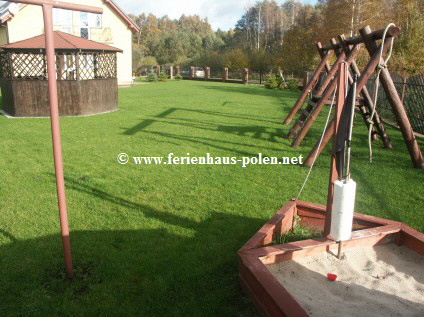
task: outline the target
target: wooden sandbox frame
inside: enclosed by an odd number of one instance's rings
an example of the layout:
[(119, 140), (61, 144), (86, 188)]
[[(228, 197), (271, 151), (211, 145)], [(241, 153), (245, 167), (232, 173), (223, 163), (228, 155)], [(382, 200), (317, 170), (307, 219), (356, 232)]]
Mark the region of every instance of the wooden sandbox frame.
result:
[[(239, 278), (242, 286), (263, 316), (294, 316), (298, 317), (309, 316), (303, 308), (288, 291), (271, 273), (266, 266), (293, 259), (325, 252), (337, 253), (338, 243), (324, 237), (276, 245), (269, 245), (282, 234), (287, 232), (295, 226), (295, 218), (300, 219), (300, 225), (324, 232), (326, 206), (295, 200), (291, 200), (285, 205), (238, 251), (239, 267)], [(424, 256), (424, 234), (417, 231), (399, 222), (356, 213), (354, 214), (353, 231), (351, 239), (342, 242), (343, 250), (355, 247), (369, 247), (382, 244), (393, 243), (399, 246), (403, 245)]]

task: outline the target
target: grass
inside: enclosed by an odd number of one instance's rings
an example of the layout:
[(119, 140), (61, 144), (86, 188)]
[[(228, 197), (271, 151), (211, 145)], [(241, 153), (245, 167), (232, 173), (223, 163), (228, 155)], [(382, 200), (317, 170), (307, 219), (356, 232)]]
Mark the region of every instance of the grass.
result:
[[(68, 209), (76, 277), (72, 282), (64, 280), (53, 165), (49, 119), (8, 119), (0, 117), (1, 134), (0, 179), (0, 316), (256, 316), (256, 311), (238, 285), (236, 251), (289, 199), (296, 196), (308, 170), (298, 165), (250, 165), (244, 168), (239, 165), (122, 165), (115, 160), (118, 154), (124, 152), (131, 156), (185, 156), (188, 152), (192, 156), (257, 156), (259, 152), (266, 156), (305, 156), (321, 132), (325, 113), (319, 118), (302, 146), (294, 150), (283, 137), (290, 127), (279, 124), (296, 100), (298, 93), (265, 89), (261, 87), (196, 81), (170, 81), (120, 89), (120, 111), (97, 116), (61, 119), (62, 140)], [(392, 151), (381, 149), (381, 143), (374, 144), (374, 164), (368, 164), (367, 136), (362, 119), (358, 118), (354, 132), (352, 174), (357, 184), (356, 211), (404, 222), (424, 232), (423, 171), (412, 168), (410, 159), (399, 132), (389, 128), (394, 147)], [(329, 161), (328, 148), (319, 160), (300, 199), (322, 204), (326, 202)]]
[(287, 232), (280, 235), (272, 244), (274, 245), (279, 244), (283, 244), (298, 241), (322, 237), (322, 232), (320, 232), (311, 227), (303, 226), (300, 225), (300, 217), (296, 216), (294, 220), (294, 225), (292, 229)]

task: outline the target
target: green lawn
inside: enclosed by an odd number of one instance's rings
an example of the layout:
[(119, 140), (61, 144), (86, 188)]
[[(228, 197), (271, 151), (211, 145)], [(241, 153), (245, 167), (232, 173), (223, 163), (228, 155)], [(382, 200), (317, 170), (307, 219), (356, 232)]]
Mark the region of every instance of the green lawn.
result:
[[(69, 218), (76, 277), (72, 282), (64, 282), (49, 119), (10, 119), (0, 116), (1, 141), (0, 174), (0, 316), (256, 316), (254, 308), (238, 285), (236, 251), (289, 199), (296, 196), (307, 172), (305, 167), (282, 165), (191, 165), (119, 165), (115, 157), (123, 151), (131, 156), (186, 156), (187, 152), (192, 156), (256, 156), (259, 152), (266, 156), (305, 156), (321, 132), (324, 120), (323, 115), (300, 148), (292, 149), (283, 137), (290, 127), (279, 124), (294, 103), (299, 93), (265, 89), (261, 87), (196, 81), (181, 81), (140, 85), (120, 90), (120, 111), (96, 116), (61, 119), (62, 138)], [(382, 149), (380, 142), (374, 143), (374, 164), (368, 164), (367, 134), (362, 119), (358, 118), (354, 133), (352, 175), (357, 184), (356, 211), (401, 221), (424, 232), (423, 170), (414, 169), (399, 131), (388, 129), (395, 148), (391, 151)], [(324, 204), (326, 200), (329, 161), (328, 151), (320, 157), (302, 196), (302, 200)]]

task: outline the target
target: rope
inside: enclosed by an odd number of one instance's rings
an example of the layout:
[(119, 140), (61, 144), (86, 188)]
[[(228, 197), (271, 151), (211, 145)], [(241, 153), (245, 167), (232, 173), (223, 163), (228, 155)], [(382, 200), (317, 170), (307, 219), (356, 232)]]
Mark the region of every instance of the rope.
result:
[(336, 87), (332, 97), (332, 101), (330, 107), (327, 117), (323, 132), (320, 139), (318, 147), (318, 149), (315, 154), (313, 161), (311, 165), (304, 181), (298, 194), (296, 198), (296, 200), (298, 200), (308, 180), (315, 163), (316, 160), (322, 143), (325, 132), (327, 128), (334, 103), (337, 90), (337, 85)]
[(387, 68), (387, 64), (391, 57), (393, 46), (394, 38), (391, 38), (391, 41), (389, 51), (385, 60), (383, 60), (383, 48), (385, 41), (387, 32), (390, 27), (395, 26), (395, 23), (391, 23), (386, 26), (383, 34), (382, 41), (380, 47), (380, 53), (379, 62), (377, 68), (378, 68), (374, 86), (373, 106), (371, 115), (368, 120), (369, 126), (368, 141), (370, 157), (370, 163), (372, 163), (372, 134), (374, 122), (373, 119), (375, 115), (379, 86), (380, 86), (379, 79), (382, 69)]

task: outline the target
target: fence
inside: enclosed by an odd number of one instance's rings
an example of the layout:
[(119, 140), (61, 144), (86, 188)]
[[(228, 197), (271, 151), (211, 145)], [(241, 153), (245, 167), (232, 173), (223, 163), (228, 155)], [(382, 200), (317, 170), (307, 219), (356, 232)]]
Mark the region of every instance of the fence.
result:
[[(424, 134), (424, 74), (417, 75), (405, 78), (396, 73), (391, 73), (396, 89), (402, 101), (414, 131)], [(392, 111), (392, 109), (386, 97), (384, 89), (380, 86), (378, 93), (377, 108), (381, 117), (386, 120), (392, 122), (396, 122), (396, 119)], [(375, 76), (371, 76), (366, 85), (368, 90), (372, 96), (374, 96), (375, 80)], [(317, 83), (314, 87), (319, 87), (327, 74), (323, 71), (319, 76)], [(312, 72), (306, 72), (305, 75), (304, 83), (309, 81), (313, 74)]]
[[(424, 134), (424, 74), (417, 75), (405, 78), (395, 73), (391, 73), (396, 89), (402, 101), (411, 124), (414, 131)], [(393, 114), (391, 106), (387, 100), (384, 89), (380, 86), (378, 93), (377, 108), (381, 117), (389, 121), (396, 122), (396, 118)], [(375, 83), (375, 75), (367, 81), (367, 87), (372, 97), (374, 95)]]

